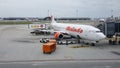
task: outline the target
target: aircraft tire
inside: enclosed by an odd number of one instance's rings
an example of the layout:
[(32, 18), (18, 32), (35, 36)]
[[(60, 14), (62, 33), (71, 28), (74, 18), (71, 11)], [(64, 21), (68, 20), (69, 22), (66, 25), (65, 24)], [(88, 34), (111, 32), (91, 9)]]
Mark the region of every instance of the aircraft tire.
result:
[(120, 44), (120, 41), (117, 43)]
[(112, 41), (112, 45), (115, 45), (116, 43), (116, 41)]
[(91, 43), (91, 46), (95, 46), (95, 43)]
[(109, 40), (109, 44), (112, 44), (112, 40)]

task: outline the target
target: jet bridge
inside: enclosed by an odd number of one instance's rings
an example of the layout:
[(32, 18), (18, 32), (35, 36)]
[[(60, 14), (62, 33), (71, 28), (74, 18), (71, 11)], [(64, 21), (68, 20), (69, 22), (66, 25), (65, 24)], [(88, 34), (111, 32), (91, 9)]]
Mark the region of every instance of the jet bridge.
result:
[(115, 45), (116, 44), (120, 44), (120, 21), (112, 20), (113, 21), (109, 20), (111, 21), (106, 21), (102, 23), (97, 26), (106, 36), (109, 41), (108, 40), (109, 44)]

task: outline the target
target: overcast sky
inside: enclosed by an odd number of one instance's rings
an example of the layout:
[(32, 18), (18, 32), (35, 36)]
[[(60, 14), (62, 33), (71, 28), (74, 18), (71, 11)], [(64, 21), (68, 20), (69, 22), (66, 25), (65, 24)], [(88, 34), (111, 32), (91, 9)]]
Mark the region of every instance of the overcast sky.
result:
[(48, 9), (50, 15), (54, 15), (56, 17), (93, 17), (91, 18), (100, 17), (108, 17), (113, 13), (114, 16), (119, 16), (120, 14), (120, 0), (0, 0), (0, 17), (44, 17), (48, 16)]

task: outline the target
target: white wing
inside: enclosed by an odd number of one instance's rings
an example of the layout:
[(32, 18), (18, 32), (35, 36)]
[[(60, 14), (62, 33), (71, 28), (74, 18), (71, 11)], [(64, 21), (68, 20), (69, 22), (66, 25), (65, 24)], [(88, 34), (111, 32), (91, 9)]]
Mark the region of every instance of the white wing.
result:
[(59, 32), (65, 34), (63, 33), (68, 34), (70, 33), (66, 31), (61, 31), (49, 30), (41, 30), (39, 31), (47, 32), (56, 33), (54, 32)]

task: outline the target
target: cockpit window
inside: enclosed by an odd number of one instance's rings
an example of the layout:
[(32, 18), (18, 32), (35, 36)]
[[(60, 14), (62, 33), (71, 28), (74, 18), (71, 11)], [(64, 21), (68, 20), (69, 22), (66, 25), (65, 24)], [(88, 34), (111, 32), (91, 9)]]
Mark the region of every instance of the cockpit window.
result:
[(102, 31), (91, 31), (93, 30), (89, 31), (89, 32), (96, 33), (100, 33)]
[(96, 33), (100, 33), (102, 31), (96, 31)]

